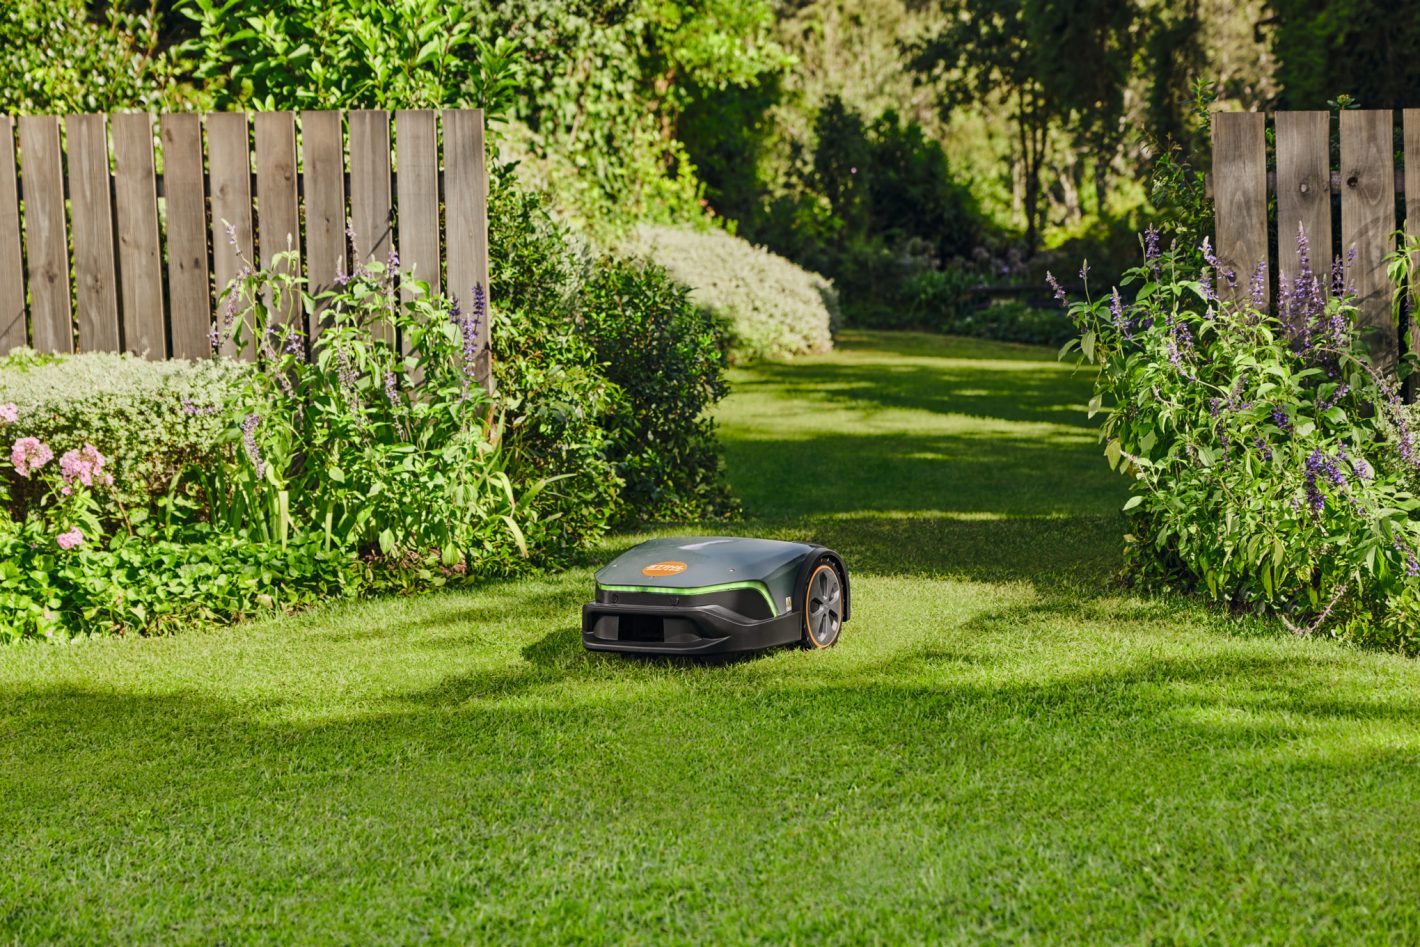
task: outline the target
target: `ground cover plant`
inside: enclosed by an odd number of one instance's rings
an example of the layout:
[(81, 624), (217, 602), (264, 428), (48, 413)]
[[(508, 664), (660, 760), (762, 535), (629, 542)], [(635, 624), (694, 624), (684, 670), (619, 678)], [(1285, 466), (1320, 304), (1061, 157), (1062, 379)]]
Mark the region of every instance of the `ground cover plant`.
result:
[[(1328, 640), (1294, 638), (1273, 621), (1231, 617), (1190, 598), (1142, 596), (1116, 583), (1126, 485), (1103, 464), (1086, 410), (1091, 381), (1045, 350), (924, 335), (848, 334), (833, 354), (733, 371), (734, 392), (716, 411), (733, 485), (752, 518), (720, 530), (828, 542), (843, 552), (854, 571), (854, 619), (832, 653), (782, 652), (732, 665), (671, 665), (587, 655), (577, 639), (577, 614), (591, 587), (591, 567), (411, 598), (354, 602), (220, 632), (0, 650), (0, 790), (16, 802), (0, 814), (0, 936), (24, 942), (408, 940), (608, 942), (1408, 942), (1420, 936), (1420, 843), (1412, 810), (1420, 785), (1420, 672), (1413, 661)], [(607, 558), (647, 534), (610, 538)]]
[(1267, 310), (1265, 269), (1259, 265), (1248, 291), (1220, 294), (1219, 283), (1237, 285), (1238, 275), (1223, 270), (1204, 241), (1201, 252), (1208, 265), (1201, 275), (1187, 266), (1192, 251), (1160, 251), (1156, 232), (1145, 237), (1145, 262), (1126, 276), (1124, 289), (1070, 306), (1081, 337), (1066, 347), (1099, 367), (1091, 412), (1103, 414), (1102, 434), (1109, 462), (1132, 480), (1127, 559), (1132, 574), (1145, 583), (1187, 588), (1234, 606), (1281, 611), (1300, 633), (1325, 632), (1413, 652), (1420, 646), (1420, 498), (1413, 486), (1420, 461), (1397, 381), (1372, 363), (1358, 329), (1344, 261), (1319, 275), (1310, 268), (1307, 236), (1298, 234), (1299, 272), (1283, 289), (1275, 316)]

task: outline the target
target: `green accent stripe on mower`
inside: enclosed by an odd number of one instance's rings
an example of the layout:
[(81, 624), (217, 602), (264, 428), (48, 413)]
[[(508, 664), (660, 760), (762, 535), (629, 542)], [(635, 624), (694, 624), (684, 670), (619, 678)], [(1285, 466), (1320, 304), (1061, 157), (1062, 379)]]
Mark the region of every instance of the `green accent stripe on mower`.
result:
[(764, 598), (771, 610), (771, 616), (777, 616), (779, 612), (765, 584), (761, 582), (751, 581), (739, 581), (693, 588), (677, 588), (621, 585), (602, 585), (598, 587), (605, 591), (620, 592), (639, 592), (669, 595), (698, 595), (724, 591), (746, 589), (758, 591)]

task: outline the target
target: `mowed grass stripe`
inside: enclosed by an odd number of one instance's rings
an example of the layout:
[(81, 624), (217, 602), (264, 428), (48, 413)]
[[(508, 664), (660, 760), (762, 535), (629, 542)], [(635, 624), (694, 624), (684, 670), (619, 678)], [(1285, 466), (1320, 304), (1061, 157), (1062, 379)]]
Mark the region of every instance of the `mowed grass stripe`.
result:
[[(559, 941), (564, 942), (1412, 942), (1420, 938), (1420, 835), (1414, 816), (1420, 785), (1420, 672), (1412, 661), (1289, 636), (1267, 621), (1232, 619), (1182, 599), (1133, 595), (1117, 583), (1124, 486), (1106, 467), (1082, 414), (1089, 382), (1038, 349), (921, 336), (851, 334), (833, 356), (735, 371), (735, 392), (718, 413), (732, 478), (748, 519), (693, 530), (817, 539), (842, 551), (853, 570), (854, 615), (838, 648), (703, 667), (585, 654), (576, 634), (593, 567), (460, 592), (335, 606), (295, 618), (155, 639), (0, 650), (0, 935), (21, 942)], [(593, 561), (629, 547), (647, 534), (611, 537)]]

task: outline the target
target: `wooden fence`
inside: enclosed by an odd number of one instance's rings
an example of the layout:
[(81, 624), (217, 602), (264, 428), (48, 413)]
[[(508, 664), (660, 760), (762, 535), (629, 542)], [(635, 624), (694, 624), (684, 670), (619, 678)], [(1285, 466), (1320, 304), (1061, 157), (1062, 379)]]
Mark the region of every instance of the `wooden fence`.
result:
[[(130, 351), (152, 358), (209, 356), (216, 301), (245, 258), (268, 266), (275, 254), (294, 248), (313, 291), (320, 292), (356, 264), (347, 235), (348, 223), (360, 258), (384, 261), (396, 248), (402, 269), (469, 308), (474, 286), (488, 286), (487, 187), (482, 110), (259, 113), (167, 114), (157, 117), (140, 114), (0, 117), (0, 353), (26, 343), (43, 352)], [(478, 371), (487, 385), (490, 375), (486, 318), (480, 329)], [(308, 331), (320, 331), (307, 312), (287, 312)]]
[[(1211, 183), (1215, 209), (1217, 256), (1237, 274), (1237, 294), (1249, 294), (1251, 278), (1258, 263), (1267, 263), (1267, 284), (1285, 286), (1298, 272), (1297, 239), (1299, 227), (1304, 228), (1311, 245), (1310, 261), (1325, 283), (1334, 253), (1355, 257), (1347, 275), (1357, 292), (1359, 316), (1377, 365), (1394, 367), (1401, 340), (1392, 316), (1392, 287), (1386, 278), (1385, 257), (1398, 246), (1394, 236), (1402, 221), (1407, 233), (1420, 233), (1420, 109), (1402, 111), (1401, 127), (1403, 158), (1397, 166), (1393, 112), (1376, 110), (1341, 111), (1339, 118), (1339, 167), (1332, 163), (1332, 116), (1324, 111), (1277, 112), (1273, 118), (1275, 145), (1270, 165), (1265, 113), (1217, 113), (1213, 118), (1214, 155)], [(1275, 197), (1275, 228), (1269, 226), (1269, 197)]]

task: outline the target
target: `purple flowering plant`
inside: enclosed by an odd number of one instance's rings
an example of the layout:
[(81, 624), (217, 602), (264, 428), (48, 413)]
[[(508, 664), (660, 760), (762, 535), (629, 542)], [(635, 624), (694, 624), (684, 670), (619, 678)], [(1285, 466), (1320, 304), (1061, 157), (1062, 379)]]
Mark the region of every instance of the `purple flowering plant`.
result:
[(1250, 266), (1234, 273), (1209, 247), (1161, 249), (1156, 233), (1143, 236), (1144, 262), (1124, 275), (1121, 288), (1092, 294), (1067, 306), (1079, 335), (1063, 349), (1097, 370), (1089, 415), (1099, 416), (1106, 460), (1131, 481), (1125, 566), (1141, 584), (1195, 591), (1234, 607), (1278, 613), (1297, 631), (1325, 631), (1420, 651), (1420, 632), (1399, 635), (1377, 629), (1420, 624), (1417, 558), (1420, 543), (1420, 456), (1395, 375), (1374, 364), (1358, 331), (1345, 260), (1326, 273), (1313, 272), (1306, 234), (1298, 233), (1293, 269), (1271, 284), (1264, 268)]
[[(486, 342), (489, 314), (485, 286), (467, 287), (464, 305), (435, 294), (391, 252), (387, 259), (359, 263), (327, 289), (313, 294), (289, 255), (279, 255), (268, 268), (248, 267), (226, 292), (234, 313), (214, 328), (230, 334), (235, 349), (255, 362), (230, 432), (233, 462), (209, 473), (205, 487), (214, 520), (232, 531), (249, 530), (261, 541), (286, 543), (290, 538), (320, 537), (326, 548), (413, 564), (432, 563), (469, 572), (511, 569), (528, 553), (520, 519), (527, 515), (504, 469), (499, 413), (485, 382), (491, 369)], [(352, 233), (352, 258), (361, 258)]]

